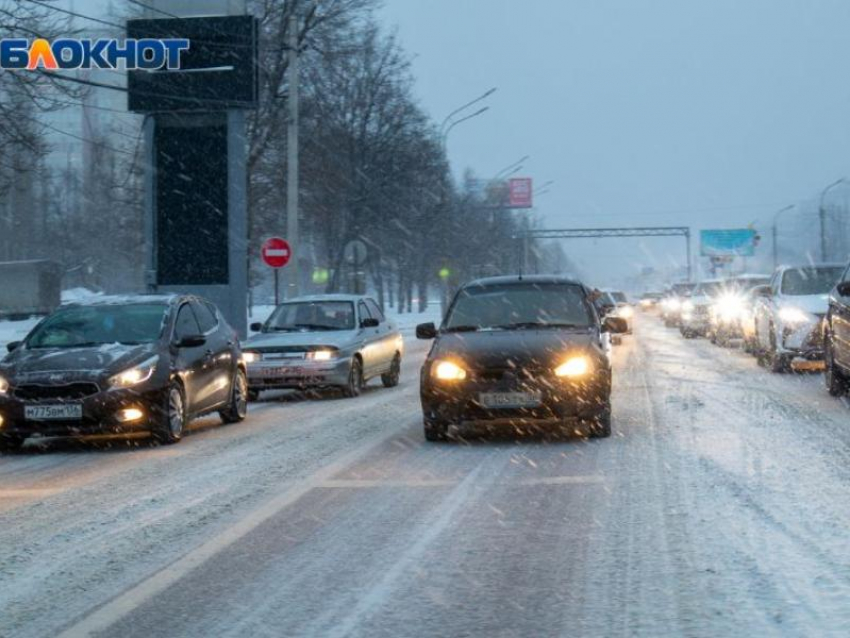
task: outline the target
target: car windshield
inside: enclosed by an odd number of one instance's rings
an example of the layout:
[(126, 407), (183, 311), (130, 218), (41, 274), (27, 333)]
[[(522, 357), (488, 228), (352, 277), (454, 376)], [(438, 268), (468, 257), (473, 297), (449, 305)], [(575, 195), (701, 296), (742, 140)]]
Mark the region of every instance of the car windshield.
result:
[(284, 303), (277, 308), (266, 323), (264, 330), (268, 332), (284, 331), (337, 331), (354, 329), (355, 325), (354, 304), (349, 301), (312, 301), (310, 302), (298, 302)]
[(91, 347), (115, 343), (135, 345), (156, 342), (162, 333), (168, 307), (163, 304), (143, 304), (126, 304), (83, 306), (74, 306), (61, 308), (36, 327), (26, 340), (27, 348), (58, 348)]
[(449, 331), (463, 329), (508, 329), (528, 327), (589, 327), (593, 321), (584, 291), (580, 286), (573, 284), (543, 284), (518, 283), (514, 284), (479, 286), (471, 286), (460, 291), (443, 326)]
[(725, 282), (706, 282), (701, 284), (700, 284), (694, 293), (695, 296), (707, 296), (712, 297), (722, 293), (725, 289)]
[(697, 285), (698, 284), (692, 283), (680, 283), (674, 285), (672, 289), (672, 296), (689, 296), (693, 292)]
[(622, 292), (612, 292), (611, 295), (615, 302), (622, 303), (627, 303), (628, 301), (626, 295)]
[(783, 295), (797, 296), (825, 294), (829, 292), (836, 283), (843, 272), (843, 267), (817, 267), (786, 270), (782, 278), (781, 291)]

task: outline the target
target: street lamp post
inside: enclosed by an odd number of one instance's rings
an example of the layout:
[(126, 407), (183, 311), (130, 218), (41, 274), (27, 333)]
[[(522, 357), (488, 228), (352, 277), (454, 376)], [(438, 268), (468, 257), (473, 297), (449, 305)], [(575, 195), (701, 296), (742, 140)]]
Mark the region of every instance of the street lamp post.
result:
[(778, 268), (778, 233), (777, 229), (778, 219), (781, 213), (793, 209), (796, 205), (789, 205), (776, 212), (774, 216), (772, 230), (772, 248), (774, 269)]
[(824, 205), (825, 197), (829, 190), (845, 182), (845, 178), (843, 177), (825, 187), (821, 193), (819, 208), (820, 232), (821, 254), (821, 260), (825, 262), (827, 260), (826, 249), (826, 211)]

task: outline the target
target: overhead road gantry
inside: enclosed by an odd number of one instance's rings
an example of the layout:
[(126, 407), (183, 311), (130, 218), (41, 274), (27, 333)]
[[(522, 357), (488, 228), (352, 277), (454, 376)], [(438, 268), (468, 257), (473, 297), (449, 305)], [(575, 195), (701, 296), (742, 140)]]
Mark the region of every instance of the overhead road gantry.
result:
[(686, 246), (686, 252), (688, 280), (691, 281), (691, 246), (690, 239), (691, 231), (689, 227), (681, 227), (664, 226), (660, 227), (633, 227), (599, 228), (542, 229), (531, 230), (520, 233), (514, 237), (522, 240), (523, 258), (523, 271), (527, 266), (528, 244), (528, 239), (564, 239), (597, 238), (648, 237), (684, 237)]

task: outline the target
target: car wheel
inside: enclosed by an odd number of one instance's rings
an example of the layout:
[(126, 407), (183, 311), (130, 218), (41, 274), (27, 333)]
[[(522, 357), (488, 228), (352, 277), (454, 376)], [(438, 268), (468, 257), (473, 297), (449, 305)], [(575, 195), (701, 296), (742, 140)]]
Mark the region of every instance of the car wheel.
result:
[(389, 371), (381, 376), (382, 383), (385, 387), (390, 388), (398, 386), (400, 377), (401, 359), (400, 354), (396, 353), (395, 357), (394, 357)]
[(825, 385), (829, 394), (834, 397), (844, 396), (847, 392), (848, 384), (846, 377), (840, 372), (836, 366), (830, 338), (827, 336), (825, 342), (825, 350), (824, 357), (825, 361), (824, 380)]
[(238, 369), (232, 386), (230, 403), (227, 408), (219, 413), (222, 420), (225, 424), (231, 424), (241, 422), (246, 418), (249, 396), (247, 377), (245, 373), (242, 369)]
[(348, 383), (343, 388), (343, 393), (345, 397), (352, 398), (359, 396), (361, 393), (363, 385), (363, 374), (362, 363), (358, 357), (353, 357), (349, 374)]
[(27, 437), (16, 435), (6, 434), (4, 435), (0, 435), (0, 452), (13, 452), (19, 450), (23, 445)]
[(586, 422), (589, 427), (589, 436), (592, 438), (607, 438), (611, 436), (612, 430), (612, 417), (610, 404), (608, 404), (600, 413)]
[(160, 422), (153, 432), (153, 436), (162, 444), (173, 444), (181, 441), (187, 422), (187, 412), (185, 402), (185, 394), (181, 385), (177, 383), (172, 383), (167, 392), (165, 405)]
[(770, 341), (771, 349), (769, 353), (767, 362), (772, 373), (783, 373), (787, 371), (788, 367), (788, 360), (787, 356), (783, 355), (778, 352), (778, 346), (775, 332), (775, 328), (771, 325), (770, 332)]
[(445, 441), (448, 437), (448, 423), (443, 421), (425, 416), (423, 422), (424, 437), (427, 441), (432, 442)]

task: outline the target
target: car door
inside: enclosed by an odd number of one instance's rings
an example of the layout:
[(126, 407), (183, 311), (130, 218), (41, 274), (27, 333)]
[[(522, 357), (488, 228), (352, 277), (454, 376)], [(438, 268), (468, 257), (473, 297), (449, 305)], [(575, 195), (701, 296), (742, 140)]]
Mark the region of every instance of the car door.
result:
[(234, 377), (234, 372), (232, 350), (233, 343), (231, 337), (221, 328), (217, 314), (206, 302), (198, 299), (192, 299), (190, 304), (198, 322), (202, 335), (206, 338), (205, 351), (205, 369), (204, 373), (210, 380), (210, 395), (205, 409), (224, 404), (228, 402)]
[(361, 354), (363, 358), (364, 374), (367, 378), (375, 375), (379, 369), (380, 361), (380, 347), (379, 328), (374, 327), (368, 328), (362, 326), (363, 320), (373, 318), (365, 303), (362, 299), (357, 305), (359, 332), (359, 340), (362, 344), (361, 349)]
[(367, 298), (365, 302), (372, 317), (378, 319), (379, 323), (377, 331), (376, 351), (378, 360), (377, 363), (377, 371), (383, 373), (388, 371), (391, 367), (394, 356), (397, 349), (397, 344), (398, 334), (394, 327), (387, 320), (377, 303), (372, 298)]
[(186, 347), (175, 347), (184, 338), (201, 335), (201, 330), (195, 315), (189, 303), (184, 301), (178, 308), (173, 331), (172, 340), (176, 351), (173, 367), (183, 380), (187, 410), (191, 413), (196, 413), (204, 409), (204, 402), (209, 393), (206, 388), (209, 383), (209, 379), (206, 373), (206, 346)]
[[(850, 297), (841, 295), (837, 285), (830, 296), (829, 320), (833, 351), (837, 363), (845, 368), (850, 368)], [(850, 268), (846, 268), (839, 282), (847, 282), (850, 278)]]

